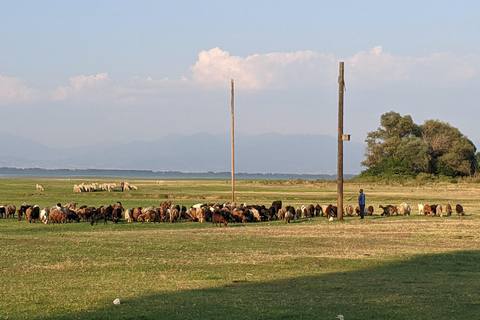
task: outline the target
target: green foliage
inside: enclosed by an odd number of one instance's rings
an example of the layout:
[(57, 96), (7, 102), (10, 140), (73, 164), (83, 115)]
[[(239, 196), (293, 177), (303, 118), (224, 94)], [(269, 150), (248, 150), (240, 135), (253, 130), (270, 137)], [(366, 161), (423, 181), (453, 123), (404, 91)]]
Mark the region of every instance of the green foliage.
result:
[(366, 160), (361, 165), (368, 167), (367, 172), (361, 174), (365, 176), (380, 175), (391, 176), (397, 174), (409, 176), (413, 174), (428, 173), (450, 177), (469, 176), (477, 169), (479, 156), (475, 154), (476, 146), (456, 128), (447, 123), (436, 120), (426, 120), (424, 124), (420, 126), (414, 124), (411, 116), (403, 116), (392, 111), (381, 116), (381, 125), (377, 130), (367, 134)]

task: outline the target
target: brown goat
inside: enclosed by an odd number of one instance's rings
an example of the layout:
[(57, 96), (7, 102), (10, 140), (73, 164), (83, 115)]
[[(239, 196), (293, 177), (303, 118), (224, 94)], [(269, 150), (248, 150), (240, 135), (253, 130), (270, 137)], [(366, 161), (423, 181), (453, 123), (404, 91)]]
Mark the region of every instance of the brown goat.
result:
[(427, 216), (431, 216), (429, 217), (433, 216), (433, 212), (431, 206), (427, 204), (425, 204), (424, 207), (424, 215)]
[(445, 212), (449, 217), (452, 213), (452, 208), (450, 204), (448, 203), (445, 208)]
[(6, 217), (9, 218), (10, 218), (10, 215), (13, 219), (16, 211), (16, 206), (14, 205), (8, 205), (6, 209)]
[(222, 214), (217, 213), (213, 213), (212, 216), (212, 224), (215, 224), (213, 225), (218, 226), (218, 223), (220, 223), (220, 227), (222, 226), (222, 222), (226, 228), (227, 224), (227, 223), (225, 219)]
[(55, 223), (65, 223), (66, 220), (65, 219), (64, 213), (61, 211), (56, 209), (52, 209), (51, 211), (50, 209), (49, 220), (50, 222)]

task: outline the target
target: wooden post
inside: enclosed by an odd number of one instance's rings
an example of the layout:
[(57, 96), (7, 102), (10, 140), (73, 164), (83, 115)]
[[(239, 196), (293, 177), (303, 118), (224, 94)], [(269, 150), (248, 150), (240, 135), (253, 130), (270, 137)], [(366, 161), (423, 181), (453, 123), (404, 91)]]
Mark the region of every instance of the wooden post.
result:
[(233, 204), (235, 201), (235, 172), (234, 141), (234, 81), (235, 80), (231, 79), (231, 176), (232, 182), (231, 180), (232, 188), (232, 198), (231, 203)]
[(337, 217), (339, 220), (343, 220), (343, 127), (344, 109), (343, 104), (344, 82), (344, 62), (340, 62), (339, 69), (339, 76), (338, 80), (339, 86), (338, 114), (338, 149), (337, 172), (337, 176), (338, 180), (337, 185)]

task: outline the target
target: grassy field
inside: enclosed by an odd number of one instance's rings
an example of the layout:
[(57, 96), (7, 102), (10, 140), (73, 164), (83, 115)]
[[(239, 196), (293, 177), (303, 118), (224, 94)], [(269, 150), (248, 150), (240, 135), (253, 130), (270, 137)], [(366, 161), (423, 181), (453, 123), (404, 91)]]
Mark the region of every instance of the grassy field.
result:
[[(208, 223), (147, 224), (125, 223), (92, 226), (88, 223), (48, 225), (0, 218), (0, 319), (337, 319), (338, 314), (347, 319), (476, 319), (480, 313), (480, 209), (480, 189), (477, 184), (461, 183), (388, 185), (384, 184), (358, 184), (346, 182), (344, 199), (346, 204), (354, 204), (359, 187), (365, 190), (368, 205), (373, 205), (378, 212), (378, 205), (409, 203), (413, 209), (411, 217), (383, 217), (376, 213), (362, 221), (355, 217), (332, 222), (324, 218), (302, 219), (288, 225), (280, 221), (230, 225), (226, 228), (217, 228)], [(116, 192), (72, 193), (73, 184), (93, 182), (121, 182), (110, 180), (1, 179), (0, 184), (0, 203), (19, 205), (23, 202), (45, 206), (74, 201), (91, 206), (108, 205), (120, 200), (125, 207), (158, 205), (166, 199), (187, 207), (200, 202), (221, 202), (230, 200), (230, 182), (221, 180), (167, 180), (162, 184), (147, 180), (128, 181), (140, 187), (138, 191)], [(325, 181), (237, 181), (236, 195), (238, 202), (269, 205), (274, 200), (282, 200), (284, 205), (336, 204), (336, 183)], [(418, 216), (416, 203), (463, 204), (467, 216), (435, 217)], [(35, 190), (35, 183), (39, 183), (46, 189), (43, 193)], [(111, 302), (118, 297), (122, 303), (116, 306)]]

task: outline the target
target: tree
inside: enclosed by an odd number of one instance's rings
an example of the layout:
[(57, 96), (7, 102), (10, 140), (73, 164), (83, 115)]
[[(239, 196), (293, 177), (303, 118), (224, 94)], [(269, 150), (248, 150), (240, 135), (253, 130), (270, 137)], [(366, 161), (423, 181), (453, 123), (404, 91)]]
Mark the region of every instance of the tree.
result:
[(436, 120), (427, 120), (420, 128), (423, 140), (429, 144), (431, 151), (430, 173), (439, 174), (450, 176), (464, 176), (471, 175), (477, 166), (477, 160), (475, 156), (476, 148), (473, 143), (456, 128), (447, 123)]
[(365, 155), (366, 159), (361, 165), (368, 167), (366, 174), (417, 174), (422, 172), (452, 176), (459, 176), (471, 175), (477, 167), (476, 146), (456, 128), (447, 123), (436, 120), (426, 120), (422, 126), (417, 126), (409, 115), (403, 117), (393, 110), (381, 116), (380, 120), (381, 126), (375, 131), (368, 133), (366, 140), (367, 146)]
[(408, 115), (403, 117), (399, 114), (393, 111), (391, 111), (381, 116), (381, 125), (377, 131), (368, 132), (366, 141), (367, 145), (366, 154), (366, 160), (362, 164), (363, 166), (370, 167), (378, 165), (385, 159), (391, 157), (395, 157), (398, 148), (401, 143), (403, 138), (413, 136), (420, 136), (419, 127), (413, 122), (412, 117)]

